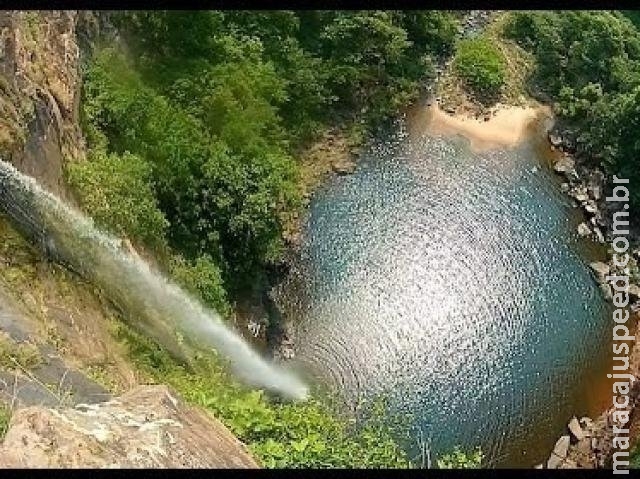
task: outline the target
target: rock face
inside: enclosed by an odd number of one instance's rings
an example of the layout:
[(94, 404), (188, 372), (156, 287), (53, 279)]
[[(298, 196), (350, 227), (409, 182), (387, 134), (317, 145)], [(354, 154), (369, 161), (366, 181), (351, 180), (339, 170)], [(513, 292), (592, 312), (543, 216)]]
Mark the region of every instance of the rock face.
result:
[(94, 405), (78, 405), (74, 408), (60, 410), (40, 407), (29, 407), (15, 412), (0, 451), (0, 467), (7, 468), (190, 468), (257, 468), (257, 464), (243, 445), (220, 422), (198, 409), (185, 405), (177, 395), (165, 386), (141, 386), (114, 400)]
[(71, 11), (2, 11), (0, 16), (0, 158), (12, 163), (23, 172), (37, 178), (47, 189), (60, 196), (66, 197), (63, 179), (63, 162), (83, 156), (83, 141), (78, 120), (80, 89), (79, 61), (80, 53), (76, 40), (76, 28), (80, 14)]

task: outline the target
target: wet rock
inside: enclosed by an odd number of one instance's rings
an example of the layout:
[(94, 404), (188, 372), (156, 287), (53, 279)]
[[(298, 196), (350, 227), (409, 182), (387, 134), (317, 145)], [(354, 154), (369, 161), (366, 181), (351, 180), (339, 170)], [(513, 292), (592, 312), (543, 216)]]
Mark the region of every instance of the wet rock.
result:
[(628, 290), (628, 294), (630, 298), (632, 301), (636, 301), (640, 299), (640, 286), (639, 286), (635, 284), (630, 284)]
[(577, 441), (581, 441), (586, 437), (586, 433), (583, 430), (577, 418), (574, 415), (568, 424), (568, 428), (571, 433)]
[(587, 201), (584, 206), (584, 209), (587, 213), (594, 214), (598, 212), (598, 208), (594, 201)]
[(587, 201), (589, 199), (587, 194), (582, 192), (576, 192), (574, 195), (575, 200), (579, 202), (579, 203), (583, 203)]
[(141, 386), (114, 400), (92, 405), (79, 405), (74, 408), (56, 409), (41, 407), (29, 407), (15, 412), (0, 450), (0, 468), (193, 468), (257, 468), (258, 466), (245, 447), (224, 425), (203, 411), (186, 405), (175, 393), (165, 386)]
[(560, 189), (562, 193), (568, 193), (570, 189), (570, 185), (567, 183), (563, 183), (560, 185)]
[(547, 468), (551, 469), (555, 469), (560, 466), (567, 456), (568, 450), (570, 443), (570, 437), (567, 435), (560, 437), (556, 443), (552, 452), (547, 462)]
[(563, 157), (556, 161), (553, 167), (555, 172), (563, 174), (567, 174), (575, 170), (575, 161), (571, 157), (567, 156), (563, 156)]
[(550, 132), (548, 136), (549, 141), (552, 146), (556, 148), (560, 147), (562, 145), (563, 141), (562, 137), (560, 135), (554, 134)]
[(594, 272), (599, 282), (605, 282), (605, 277), (609, 274), (610, 270), (610, 266), (608, 264), (600, 262), (592, 262), (589, 266)]
[(585, 237), (590, 236), (592, 232), (588, 225), (584, 222), (577, 226), (577, 232), (580, 237)]

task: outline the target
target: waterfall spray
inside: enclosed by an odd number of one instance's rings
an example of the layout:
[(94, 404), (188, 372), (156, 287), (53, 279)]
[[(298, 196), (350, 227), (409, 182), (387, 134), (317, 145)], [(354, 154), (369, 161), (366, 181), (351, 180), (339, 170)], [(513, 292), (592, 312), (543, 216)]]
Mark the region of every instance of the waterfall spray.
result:
[(93, 225), (93, 221), (65, 204), (58, 198), (40, 187), (36, 180), (21, 173), (11, 165), (0, 160), (0, 208), (10, 216), (23, 233), (44, 250), (48, 256), (65, 265), (105, 291), (107, 296), (137, 321), (137, 326), (174, 351), (181, 351), (177, 335), (184, 335), (200, 347), (213, 348), (228, 359), (235, 374), (248, 383), (274, 391), (292, 399), (304, 399), (308, 393), (307, 387), (292, 373), (266, 361), (239, 336), (225, 325), (217, 313), (205, 307), (159, 273), (152, 270), (144, 260), (121, 250), (121, 241), (101, 232)]

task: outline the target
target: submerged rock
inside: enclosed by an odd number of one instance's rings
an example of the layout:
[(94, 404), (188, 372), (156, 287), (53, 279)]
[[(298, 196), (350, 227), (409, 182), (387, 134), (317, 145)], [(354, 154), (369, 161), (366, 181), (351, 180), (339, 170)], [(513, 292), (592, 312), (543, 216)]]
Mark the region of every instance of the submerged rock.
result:
[(74, 408), (62, 409), (31, 407), (20, 409), (14, 413), (3, 443), (0, 447), (0, 467), (7, 468), (242, 468), (257, 468), (258, 466), (245, 447), (224, 425), (203, 411), (186, 405), (167, 386), (141, 386), (114, 400), (92, 405), (78, 405)]
[(613, 297), (610, 285), (606, 283), (602, 283), (599, 285), (602, 292), (603, 292), (604, 298), (608, 301), (612, 300)]
[(334, 172), (339, 175), (346, 175), (354, 173), (356, 167), (354, 162), (350, 161), (342, 161), (338, 162), (334, 162), (331, 166)]

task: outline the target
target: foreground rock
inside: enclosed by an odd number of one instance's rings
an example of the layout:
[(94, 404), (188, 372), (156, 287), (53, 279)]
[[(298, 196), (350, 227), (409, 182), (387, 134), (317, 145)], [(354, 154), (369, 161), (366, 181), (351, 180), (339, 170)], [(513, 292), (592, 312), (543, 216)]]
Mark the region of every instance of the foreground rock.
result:
[(38, 407), (29, 407), (15, 412), (0, 451), (0, 467), (7, 468), (199, 468), (258, 468), (257, 464), (240, 441), (218, 421), (201, 410), (187, 406), (167, 386), (141, 386), (114, 400), (94, 405), (81, 405), (63, 410)]

